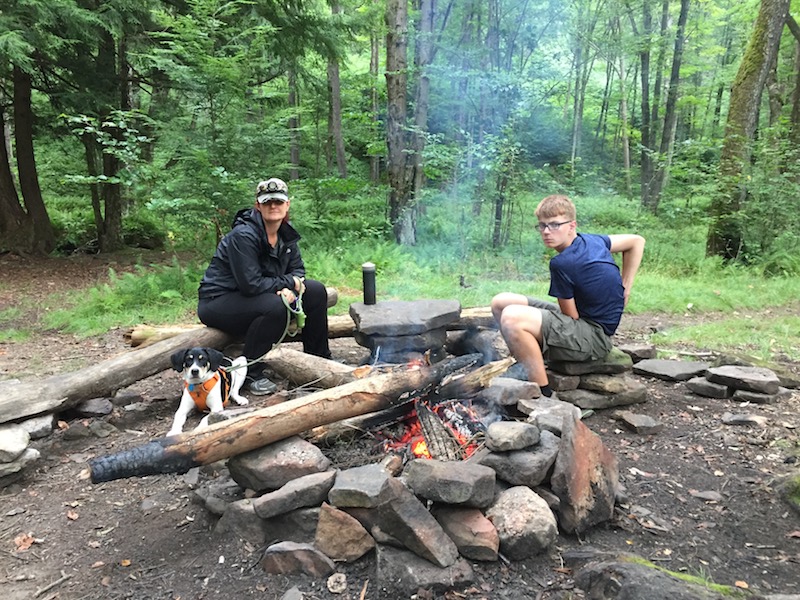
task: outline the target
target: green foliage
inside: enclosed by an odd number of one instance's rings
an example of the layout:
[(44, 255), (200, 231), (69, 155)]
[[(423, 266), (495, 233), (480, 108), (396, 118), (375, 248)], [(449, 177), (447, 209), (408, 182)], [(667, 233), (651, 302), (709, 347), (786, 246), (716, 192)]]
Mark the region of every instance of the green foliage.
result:
[(192, 306), (196, 307), (197, 288), (202, 271), (197, 265), (181, 266), (175, 260), (171, 266), (137, 267), (136, 272), (119, 275), (112, 269), (109, 273), (109, 283), (68, 298), (63, 304), (75, 303), (72, 307), (49, 311), (44, 319), (47, 326), (84, 336), (95, 335), (120, 326), (131, 326), (142, 322), (157, 323), (183, 322), (187, 319)]
[(757, 318), (744, 314), (739, 316), (703, 324), (675, 328), (655, 334), (650, 340), (661, 348), (693, 347), (723, 353), (742, 353), (766, 360), (778, 355), (796, 356), (800, 353), (800, 349), (795, 332), (800, 329), (800, 318), (792, 316), (783, 317), (776, 320)]

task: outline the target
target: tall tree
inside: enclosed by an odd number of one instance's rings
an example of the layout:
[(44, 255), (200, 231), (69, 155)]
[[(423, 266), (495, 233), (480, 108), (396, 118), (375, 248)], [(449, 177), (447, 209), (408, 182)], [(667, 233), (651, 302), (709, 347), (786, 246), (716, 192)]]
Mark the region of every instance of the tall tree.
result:
[(742, 224), (739, 214), (747, 196), (746, 173), (751, 154), (751, 143), (756, 132), (763, 89), (780, 44), (781, 34), (787, 19), (790, 0), (761, 0), (759, 12), (749, 41), (732, 87), (722, 152), (720, 159), (720, 176), (719, 189), (712, 201), (710, 212), (712, 218), (708, 234), (706, 251), (709, 256), (719, 256), (726, 260), (734, 260), (739, 257), (745, 242)]
[(676, 124), (678, 116), (677, 103), (679, 95), (680, 73), (685, 42), (685, 29), (689, 10), (690, 0), (681, 0), (681, 4), (675, 40), (669, 86), (665, 111), (664, 123), (659, 150), (659, 160), (644, 204), (653, 214), (657, 211), (663, 189), (669, 176)]
[(385, 17), (387, 26), (386, 47), (387, 116), (386, 120), (387, 168), (389, 187), (389, 218), (397, 243), (404, 245), (416, 245), (416, 216), (413, 201), (413, 153), (409, 151), (411, 142), (408, 130), (408, 60), (407, 56), (408, 42), (408, 0), (387, 0)]

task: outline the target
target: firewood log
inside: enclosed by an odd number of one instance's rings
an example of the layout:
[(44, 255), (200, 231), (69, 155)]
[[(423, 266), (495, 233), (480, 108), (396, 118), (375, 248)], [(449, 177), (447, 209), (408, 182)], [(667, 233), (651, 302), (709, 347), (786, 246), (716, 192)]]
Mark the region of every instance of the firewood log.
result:
[(370, 377), (252, 412), (215, 424), (203, 429), (166, 437), (126, 451), (90, 460), (91, 480), (97, 483), (129, 477), (169, 473), (182, 473), (195, 466), (211, 463), (273, 443), (321, 425), (388, 408), (397, 403), (405, 402), (409, 393), (429, 387), (463, 364), (463, 359), (456, 358), (443, 361), (432, 366), (393, 372)]
[[(125, 341), (133, 347), (144, 346), (170, 337), (190, 328), (203, 328), (202, 324), (186, 324), (155, 326), (140, 324), (126, 330), (123, 334)], [(447, 325), (447, 329), (453, 331), (480, 328), (497, 328), (489, 307), (463, 308), (459, 320)], [(355, 323), (349, 315), (330, 315), (328, 321), (328, 338), (333, 339), (353, 336), (355, 331)]]
[(354, 380), (356, 368), (330, 360), (308, 354), (282, 346), (279, 346), (266, 354), (263, 360), (274, 371), (279, 375), (287, 379), (296, 386), (310, 385), (319, 388), (331, 388)]

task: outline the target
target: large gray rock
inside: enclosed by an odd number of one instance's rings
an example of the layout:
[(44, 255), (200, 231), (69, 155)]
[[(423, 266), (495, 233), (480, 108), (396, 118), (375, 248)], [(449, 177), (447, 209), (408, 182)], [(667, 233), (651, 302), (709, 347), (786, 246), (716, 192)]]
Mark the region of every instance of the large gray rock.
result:
[(709, 368), (706, 376), (711, 382), (729, 386), (737, 389), (750, 391), (765, 394), (775, 394), (779, 391), (780, 381), (777, 375), (771, 370), (761, 367), (749, 367), (732, 365)]
[(390, 598), (401, 598), (408, 597), (422, 588), (437, 593), (442, 593), (454, 587), (466, 586), (474, 581), (474, 573), (469, 563), (463, 559), (459, 559), (449, 566), (444, 568), (438, 567), (408, 551), (379, 544), (377, 548), (376, 572), (378, 589), (383, 590), (385, 595), (379, 594), (375, 597)]
[(15, 424), (4, 424), (0, 426), (0, 463), (9, 463), (19, 458), (28, 446), (30, 439), (30, 435), (22, 426)]
[(330, 471), (319, 473), (314, 473), (294, 479), (275, 491), (266, 493), (252, 500), (256, 514), (263, 519), (274, 517), (301, 508), (311, 506), (319, 506), (327, 497), (336, 477), (336, 471)]
[(565, 422), (558, 454), (551, 479), (551, 489), (560, 498), (559, 522), (563, 530), (569, 533), (580, 533), (599, 523), (609, 520), (613, 515), (614, 504), (619, 485), (619, 476), (617, 459), (605, 446), (600, 438), (580, 421), (576, 419), (569, 423)]
[(539, 443), (524, 450), (505, 452), (487, 452), (475, 456), (475, 462), (491, 468), (496, 472), (498, 478), (513, 485), (537, 486), (545, 480), (559, 452), (559, 438), (548, 431), (541, 431)]
[(540, 438), (540, 432), (537, 426), (530, 423), (513, 421), (498, 421), (489, 425), (486, 431), (485, 445), (490, 451), (502, 452), (525, 449), (538, 443)]
[(636, 363), (633, 367), (633, 372), (637, 374), (656, 378), (669, 381), (686, 381), (694, 377), (701, 375), (711, 366), (710, 363), (699, 361), (686, 361), (659, 359), (647, 359)]
[[(413, 493), (397, 478), (388, 477), (381, 492), (383, 502), (371, 508), (361, 507), (344, 507), (347, 513), (355, 517), (379, 543), (390, 543), (404, 547), (421, 557), (441, 567), (452, 566), (458, 557), (458, 551), (454, 543), (445, 533), (427, 509)], [(333, 504), (334, 494), (331, 490), (331, 499)]]
[(387, 336), (419, 334), (434, 329), (439, 329), (459, 319), (461, 310), (460, 302), (453, 300), (419, 300), (417, 301), (382, 301), (372, 305), (366, 305), (362, 303), (354, 303), (350, 305), (349, 313), (356, 325), (356, 329), (363, 335), (382, 335)]
[(340, 471), (333, 486), (329, 492), (328, 499), (331, 504), (340, 508), (372, 508), (388, 501), (392, 497), (393, 493), (388, 483), (392, 478), (382, 466), (377, 463)]
[(493, 506), (486, 511), (486, 516), (494, 525), (498, 532), (501, 552), (507, 557), (513, 560), (524, 560), (540, 554), (548, 549), (554, 542), (558, 534), (556, 518), (546, 501), (528, 487), (516, 486), (501, 492)]
[(407, 465), (403, 473), (403, 478), (414, 493), (428, 500), (456, 505), (463, 505), (484, 508), (492, 502), (494, 495), (495, 471), (489, 467), (457, 461), (447, 462), (437, 460), (415, 459)]
[(258, 449), (232, 457), (227, 463), (231, 476), (240, 486), (257, 491), (276, 490), (292, 480), (307, 474), (327, 471), (332, 463), (315, 445), (295, 436)]

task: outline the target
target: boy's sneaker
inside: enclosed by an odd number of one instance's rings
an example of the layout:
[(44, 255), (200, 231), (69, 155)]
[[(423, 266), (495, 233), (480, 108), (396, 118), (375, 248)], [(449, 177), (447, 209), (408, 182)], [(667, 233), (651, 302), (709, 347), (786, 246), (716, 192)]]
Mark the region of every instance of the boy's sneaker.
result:
[(250, 383), (248, 390), (252, 395), (266, 395), (274, 393), (278, 389), (278, 385), (268, 379), (269, 378), (264, 377)]

